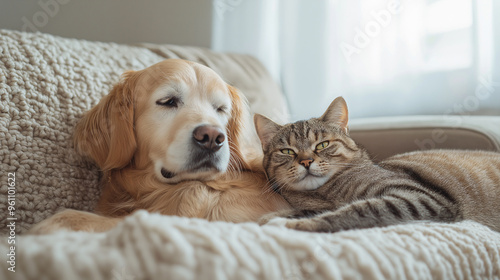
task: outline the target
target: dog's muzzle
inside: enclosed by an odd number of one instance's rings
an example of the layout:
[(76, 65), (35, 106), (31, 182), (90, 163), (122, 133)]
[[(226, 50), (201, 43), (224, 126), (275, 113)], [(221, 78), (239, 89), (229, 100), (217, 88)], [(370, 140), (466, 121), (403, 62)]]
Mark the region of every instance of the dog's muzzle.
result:
[[(222, 129), (211, 125), (202, 125), (194, 128), (192, 135), (192, 142), (190, 145), (190, 150), (188, 164), (179, 172), (184, 173), (188, 172), (193, 174), (203, 172), (221, 172), (226, 168), (223, 163), (224, 156), (221, 153), (221, 149), (226, 142), (226, 136)], [(177, 176), (178, 174), (164, 168), (161, 168), (161, 175), (166, 179), (170, 179)]]

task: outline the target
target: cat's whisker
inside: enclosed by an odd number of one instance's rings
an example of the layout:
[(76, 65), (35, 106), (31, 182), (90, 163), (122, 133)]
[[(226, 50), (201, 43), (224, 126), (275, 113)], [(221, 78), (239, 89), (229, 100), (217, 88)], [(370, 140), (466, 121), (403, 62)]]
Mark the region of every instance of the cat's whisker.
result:
[(286, 186), (289, 186), (291, 182), (290, 182), (287, 180), (286, 180), (273, 179), (269, 180), (269, 187), (271, 187), (267, 190), (271, 191), (275, 191), (279, 192), (283, 190)]
[(324, 165), (328, 168), (333, 166), (348, 167), (354, 167), (363, 166), (362, 164), (358, 164), (344, 163), (328, 163)]
[(261, 194), (262, 196), (266, 195), (270, 193), (274, 193), (275, 192), (273, 188), (273, 183), (272, 181), (268, 181), (264, 187), (263, 185), (263, 190)]
[(283, 179), (278, 181), (279, 185), (281, 190), (288, 190), (292, 189), (292, 187), (293, 183), (291, 179), (287, 178), (283, 178)]

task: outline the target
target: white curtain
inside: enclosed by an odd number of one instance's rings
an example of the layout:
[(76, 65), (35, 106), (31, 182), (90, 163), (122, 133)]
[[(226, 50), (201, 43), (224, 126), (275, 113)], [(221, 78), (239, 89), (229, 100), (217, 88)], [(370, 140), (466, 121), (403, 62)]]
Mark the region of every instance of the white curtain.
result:
[(430, 114), (444, 115), (455, 114), (479, 114), (500, 115), (500, 0), (314, 0), (214, 0), (212, 48), (217, 50), (252, 54), (260, 59), (283, 89), (288, 99), (291, 112), (290, 120), (302, 119), (320, 115), (335, 97), (341, 95), (345, 97), (349, 105), (351, 117), (367, 117), (391, 115)]

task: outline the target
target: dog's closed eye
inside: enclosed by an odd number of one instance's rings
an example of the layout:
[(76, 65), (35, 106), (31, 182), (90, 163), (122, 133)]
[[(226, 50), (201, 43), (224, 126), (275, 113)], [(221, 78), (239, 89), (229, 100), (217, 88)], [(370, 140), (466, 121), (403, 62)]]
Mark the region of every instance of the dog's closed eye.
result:
[(228, 111), (228, 107), (224, 105), (220, 106), (215, 108), (218, 108), (215, 110), (219, 113), (227, 113)]
[(181, 101), (178, 97), (172, 96), (168, 97), (167, 97), (157, 100), (156, 103), (158, 105), (173, 108), (177, 108), (181, 103)]

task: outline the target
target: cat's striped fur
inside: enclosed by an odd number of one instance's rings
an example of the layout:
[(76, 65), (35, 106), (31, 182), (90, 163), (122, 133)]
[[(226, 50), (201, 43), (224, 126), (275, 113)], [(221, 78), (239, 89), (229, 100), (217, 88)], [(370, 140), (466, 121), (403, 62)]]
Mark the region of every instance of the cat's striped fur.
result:
[(256, 115), (255, 119), (256, 127), (264, 149), (264, 167), (268, 176), (276, 191), (281, 193), (294, 209), (283, 213), (274, 213), (263, 218), (264, 223), (277, 216), (289, 218), (281, 221), (289, 228), (309, 231), (332, 232), (357, 228), (365, 228), (391, 225), (421, 220), (432, 221), (452, 222), (470, 219), (488, 226), (496, 231), (500, 231), (500, 153), (477, 151), (437, 150), (413, 152), (394, 156), (376, 164), (370, 158), (367, 153), (347, 135), (347, 108), (343, 98), (336, 98), (322, 117), (281, 126), (262, 116)]

